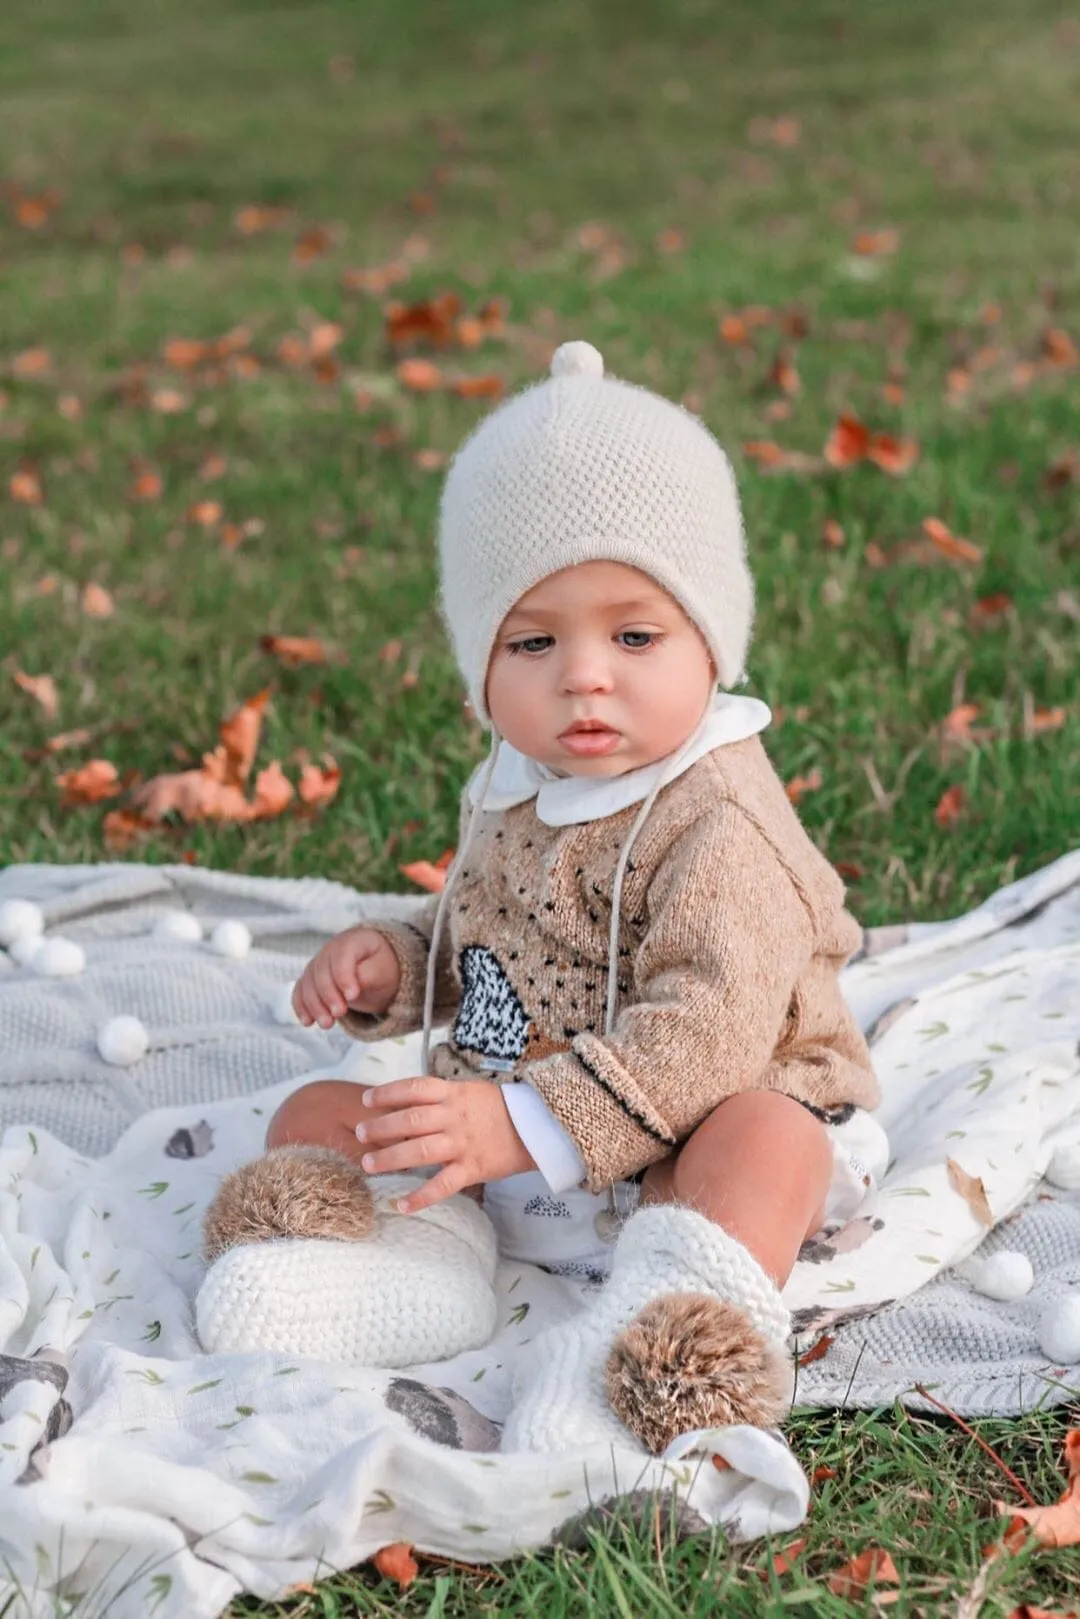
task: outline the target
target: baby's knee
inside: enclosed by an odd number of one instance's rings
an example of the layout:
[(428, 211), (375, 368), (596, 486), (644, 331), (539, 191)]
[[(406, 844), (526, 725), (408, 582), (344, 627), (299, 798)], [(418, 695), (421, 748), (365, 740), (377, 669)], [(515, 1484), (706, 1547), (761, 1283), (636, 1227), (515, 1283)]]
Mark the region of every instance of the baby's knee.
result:
[(267, 1150), (286, 1145), (308, 1145), (327, 1146), (348, 1152), (359, 1146), (355, 1138), (355, 1124), (360, 1115), (363, 1086), (343, 1080), (324, 1080), (302, 1085), (282, 1102), (273, 1115), (267, 1128), (265, 1143)]
[(797, 1100), (783, 1093), (765, 1090), (753, 1090), (735, 1094), (721, 1103), (707, 1121), (714, 1139), (724, 1137), (733, 1145), (737, 1142), (740, 1153), (766, 1158), (785, 1178), (794, 1175), (813, 1183), (829, 1179), (832, 1167), (832, 1148), (824, 1124)]

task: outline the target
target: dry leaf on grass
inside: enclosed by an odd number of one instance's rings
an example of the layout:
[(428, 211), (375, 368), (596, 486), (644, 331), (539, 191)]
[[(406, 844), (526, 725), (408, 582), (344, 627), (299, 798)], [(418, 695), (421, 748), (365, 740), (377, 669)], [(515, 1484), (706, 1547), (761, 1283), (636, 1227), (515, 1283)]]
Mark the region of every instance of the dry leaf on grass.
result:
[(110, 761), (96, 758), (75, 770), (61, 774), (56, 779), (57, 786), (62, 790), (62, 803), (67, 806), (92, 805), (118, 795), (122, 789), (116, 768)]
[(294, 667), (305, 664), (325, 664), (328, 660), (328, 652), (321, 639), (314, 637), (300, 637), (284, 635), (267, 635), (260, 638), (259, 645), (261, 649), (276, 657), (288, 666)]
[(9, 492), (13, 500), (20, 504), (39, 505), (43, 503), (44, 495), (38, 472), (29, 468), (23, 468), (13, 474), (9, 480)]
[(393, 1543), (382, 1548), (374, 1554), (371, 1560), (381, 1576), (395, 1580), (400, 1590), (405, 1590), (415, 1579), (419, 1572), (419, 1567), (412, 1555), (412, 1547), (410, 1543)]
[(435, 862), (423, 860), (399, 866), (401, 873), (419, 886), (431, 892), (437, 893), (442, 891), (445, 886), (448, 868), (453, 859), (455, 851), (451, 848), (444, 851)]
[(962, 815), (966, 802), (964, 790), (961, 785), (954, 785), (944, 792), (935, 809), (934, 816), (937, 825), (944, 829), (954, 824)]
[(860, 1597), (869, 1586), (884, 1584), (899, 1585), (900, 1578), (890, 1554), (879, 1548), (868, 1548), (828, 1576), (826, 1582), (830, 1591), (835, 1595), (843, 1597)]
[(1074, 1428), (1067, 1433), (1064, 1443), (1064, 1451), (1068, 1474), (1068, 1485), (1059, 1500), (1051, 1506), (1018, 1507), (1008, 1506), (999, 1501), (995, 1502), (999, 1513), (1026, 1522), (1041, 1545), (1057, 1548), (1080, 1545), (1080, 1428)]
[(115, 603), (110, 593), (103, 587), (92, 581), (85, 585), (81, 598), (82, 611), (89, 617), (104, 618), (111, 617), (115, 610)]
[(785, 785), (785, 791), (791, 804), (798, 804), (806, 793), (818, 790), (822, 784), (823, 778), (820, 768), (816, 767), (806, 776), (797, 776), (788, 781)]
[(995, 1223), (988, 1201), (982, 1178), (970, 1176), (953, 1158), (946, 1158), (948, 1183), (965, 1201), (975, 1216), (990, 1229)]
[(302, 802), (310, 808), (320, 808), (331, 802), (340, 787), (341, 772), (334, 759), (329, 755), (323, 755), (323, 766), (310, 763), (303, 766), (298, 785), (298, 793)]
[(941, 554), (951, 559), (976, 564), (981, 563), (983, 556), (982, 550), (967, 539), (954, 535), (944, 522), (936, 517), (928, 517), (922, 521), (922, 530)]
[(13, 678), (20, 688), (40, 704), (49, 719), (54, 718), (58, 710), (59, 702), (58, 694), (54, 678), (50, 675), (31, 676), (20, 670), (15, 670)]

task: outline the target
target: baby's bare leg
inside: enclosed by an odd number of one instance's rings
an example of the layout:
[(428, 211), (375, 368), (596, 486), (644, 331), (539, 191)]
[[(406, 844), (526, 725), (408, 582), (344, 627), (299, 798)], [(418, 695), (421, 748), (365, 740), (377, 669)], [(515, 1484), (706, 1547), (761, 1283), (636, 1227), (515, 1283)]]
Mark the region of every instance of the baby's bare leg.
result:
[(340, 1080), (324, 1080), (303, 1085), (289, 1095), (272, 1116), (267, 1129), (265, 1145), (268, 1150), (287, 1145), (310, 1145), (332, 1148), (359, 1164), (365, 1149), (355, 1136), (355, 1127), (362, 1117), (371, 1118), (373, 1109), (364, 1109), (361, 1098), (366, 1087), (362, 1084)]
[(641, 1204), (677, 1202), (691, 1206), (721, 1226), (745, 1246), (780, 1288), (785, 1285), (803, 1241), (821, 1227), (832, 1173), (832, 1152), (824, 1126), (799, 1103), (777, 1092), (750, 1091), (726, 1099), (703, 1121), (675, 1154), (649, 1169), (643, 1185)]

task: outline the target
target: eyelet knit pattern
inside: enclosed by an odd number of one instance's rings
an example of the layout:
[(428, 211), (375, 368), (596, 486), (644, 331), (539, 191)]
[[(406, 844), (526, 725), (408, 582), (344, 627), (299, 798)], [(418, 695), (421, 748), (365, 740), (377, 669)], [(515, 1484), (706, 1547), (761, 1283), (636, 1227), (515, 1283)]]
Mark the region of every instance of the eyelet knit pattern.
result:
[(494, 1332), (498, 1310), (495, 1296), (496, 1240), (490, 1220), (471, 1199), (459, 1196), (409, 1216), (396, 1214), (389, 1202), (419, 1184), (417, 1177), (383, 1176), (371, 1183), (376, 1196), (376, 1220), (371, 1236), (358, 1242), (294, 1238), (232, 1246), (209, 1267), (195, 1302), (199, 1341), (208, 1352), (280, 1351), (348, 1364), (394, 1368), (447, 1358), (485, 1344)]
[(515, 1403), (503, 1431), (502, 1450), (558, 1451), (594, 1441), (646, 1449), (612, 1411), (605, 1386), (605, 1370), (614, 1342), (648, 1304), (666, 1294), (706, 1294), (738, 1308), (767, 1345), (780, 1353), (786, 1349), (791, 1317), (775, 1285), (741, 1242), (694, 1210), (676, 1205), (658, 1205), (640, 1210), (627, 1221), (615, 1247), (610, 1275), (602, 1291), (569, 1320), (545, 1331), (535, 1341), (514, 1385)]
[(640, 568), (667, 589), (705, 636), (724, 686), (741, 680), (753, 616), (753, 586), (746, 560), (741, 512), (733, 473), (725, 452), (705, 426), (685, 409), (639, 386), (603, 376), (601, 356), (586, 343), (572, 343), (555, 352), (550, 379), (530, 387), (495, 410), (466, 441), (453, 460), (442, 493), (439, 524), (441, 607), (475, 713), (485, 721), (484, 685), (490, 653), (500, 623), (519, 597), (548, 575), (578, 563), (607, 559)]

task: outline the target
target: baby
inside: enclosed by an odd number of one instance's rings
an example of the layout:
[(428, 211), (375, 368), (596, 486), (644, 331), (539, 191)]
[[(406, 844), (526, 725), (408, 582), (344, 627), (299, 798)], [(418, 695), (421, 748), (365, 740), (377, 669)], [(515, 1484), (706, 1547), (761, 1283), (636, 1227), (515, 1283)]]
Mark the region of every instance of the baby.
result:
[[(492, 412), (460, 450), (448, 473), (440, 510), (441, 606), (476, 715), (492, 729), (491, 752), (464, 792), (458, 850), (441, 897), (407, 922), (359, 926), (331, 940), (307, 966), (293, 997), (302, 1024), (341, 1025), (362, 1041), (424, 1030), (422, 1075), (371, 1090), (338, 1080), (302, 1086), (281, 1105), (268, 1128), (267, 1147), (301, 1143), (336, 1148), (371, 1172), (433, 1170), (398, 1207), (412, 1213), (464, 1189), (481, 1188), (505, 1256), (608, 1282), (586, 1320), (543, 1333), (512, 1421), (517, 1444), (540, 1449), (625, 1424), (655, 1451), (686, 1428), (778, 1420), (790, 1399), (789, 1317), (779, 1295), (805, 1239), (852, 1216), (888, 1162), (887, 1140), (869, 1112), (881, 1101), (866, 1045), (842, 998), (837, 973), (861, 942), (838, 876), (805, 833), (759, 740), (771, 716), (764, 702), (728, 691), (742, 680), (754, 606), (734, 477), (722, 449), (696, 417), (650, 392), (607, 377), (592, 346), (570, 342), (555, 353), (550, 377)], [(431, 1027), (448, 1024), (448, 1037), (428, 1052)], [(568, 1413), (569, 1386), (586, 1404)]]

